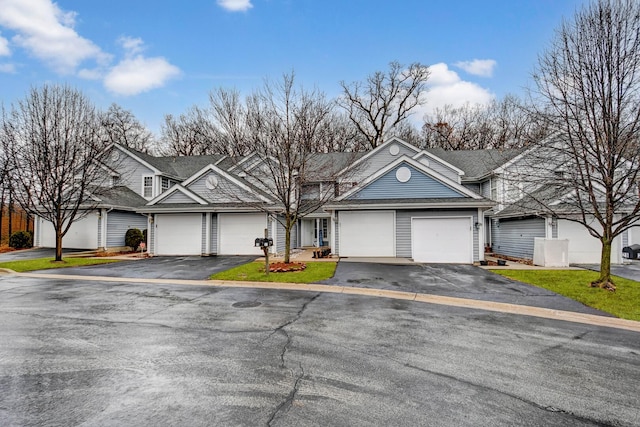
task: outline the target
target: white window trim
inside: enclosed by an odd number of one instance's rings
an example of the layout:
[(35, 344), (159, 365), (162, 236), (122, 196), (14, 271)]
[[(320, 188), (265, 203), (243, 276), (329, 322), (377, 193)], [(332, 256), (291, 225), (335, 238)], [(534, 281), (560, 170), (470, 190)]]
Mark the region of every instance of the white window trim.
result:
[[(153, 199), (154, 193), (154, 175), (142, 175), (141, 180), (141, 195), (146, 199)], [(151, 188), (151, 195), (146, 197), (145, 192), (145, 187), (146, 189), (145, 182), (146, 178), (150, 178), (151, 180), (151, 186), (148, 188)]]

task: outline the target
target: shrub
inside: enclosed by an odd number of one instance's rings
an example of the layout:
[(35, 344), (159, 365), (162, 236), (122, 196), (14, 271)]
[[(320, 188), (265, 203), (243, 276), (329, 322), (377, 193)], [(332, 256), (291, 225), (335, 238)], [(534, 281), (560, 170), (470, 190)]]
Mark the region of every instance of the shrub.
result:
[(130, 247), (134, 250), (138, 250), (137, 249), (144, 238), (142, 231), (136, 228), (131, 228), (133, 229), (128, 229), (125, 235), (125, 245)]
[(16, 249), (20, 249), (29, 248), (33, 246), (33, 233), (26, 231), (18, 231), (11, 234), (9, 240), (9, 246)]
[(145, 230), (142, 230), (143, 238), (143, 242), (148, 245), (148, 233), (147, 229), (143, 229)]

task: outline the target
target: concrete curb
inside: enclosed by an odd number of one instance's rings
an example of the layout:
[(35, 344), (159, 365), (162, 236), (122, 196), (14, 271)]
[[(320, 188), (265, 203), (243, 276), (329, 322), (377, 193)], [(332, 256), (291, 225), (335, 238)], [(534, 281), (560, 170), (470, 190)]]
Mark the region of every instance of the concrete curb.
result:
[(536, 317), (606, 327), (628, 330), (640, 333), (640, 322), (630, 320), (573, 312), (490, 301), (468, 299), (410, 292), (344, 286), (313, 284), (272, 282), (229, 281), (215, 280), (157, 279), (90, 276), (49, 274), (39, 273), (17, 273), (7, 269), (1, 269), (19, 277), (46, 279), (61, 279), (66, 280), (139, 283), (218, 287), (227, 288), (250, 288), (267, 289), (357, 295), (403, 300), (504, 313)]

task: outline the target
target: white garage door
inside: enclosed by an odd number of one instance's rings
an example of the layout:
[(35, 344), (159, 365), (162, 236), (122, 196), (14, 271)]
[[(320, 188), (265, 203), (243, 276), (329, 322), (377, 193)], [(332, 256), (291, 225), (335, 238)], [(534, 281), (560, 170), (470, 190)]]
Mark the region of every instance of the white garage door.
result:
[[(85, 217), (74, 222), (69, 230), (63, 238), (62, 244), (63, 248), (84, 249), (97, 249), (98, 245), (98, 226), (99, 218), (97, 214), (93, 212)], [(56, 241), (54, 228), (51, 222), (42, 220), (41, 227), (40, 246), (45, 247), (55, 247)]]
[[(600, 241), (589, 234), (586, 228), (582, 224), (562, 219), (558, 221), (558, 239), (569, 239), (569, 245), (568, 250), (570, 264), (591, 263), (600, 263), (602, 246)], [(616, 238), (613, 242), (611, 260), (612, 263), (620, 263), (621, 252), (620, 239)]]
[(157, 214), (155, 218), (155, 230), (156, 248), (155, 253), (158, 255), (201, 255), (202, 251), (202, 213), (194, 213), (192, 214)]
[(263, 253), (261, 249), (254, 246), (254, 242), (256, 238), (264, 236), (264, 230), (267, 226), (266, 218), (265, 214), (260, 213), (252, 214), (218, 214), (219, 221), (218, 225), (219, 235), (219, 254), (236, 255), (262, 255)]
[(415, 262), (434, 263), (473, 263), (473, 258), (472, 250), (473, 246), (472, 221), (470, 217), (456, 218), (412, 218), (412, 256)]
[(355, 212), (339, 212), (339, 252), (340, 256), (349, 257), (373, 257), (377, 256), (384, 257), (391, 257), (395, 256), (395, 211), (359, 211)]

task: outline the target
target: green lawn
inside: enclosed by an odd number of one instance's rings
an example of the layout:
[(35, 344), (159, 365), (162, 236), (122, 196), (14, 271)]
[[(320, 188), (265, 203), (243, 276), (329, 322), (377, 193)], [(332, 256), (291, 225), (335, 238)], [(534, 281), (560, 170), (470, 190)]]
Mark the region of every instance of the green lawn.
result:
[(306, 262), (306, 269), (302, 271), (281, 273), (271, 273), (267, 276), (264, 272), (264, 262), (251, 262), (225, 271), (214, 274), (209, 278), (215, 280), (227, 280), (248, 281), (271, 282), (304, 283), (313, 283), (331, 278), (334, 274), (337, 262)]
[(597, 288), (589, 288), (589, 283), (598, 278), (599, 273), (591, 271), (567, 270), (490, 270), (493, 272), (509, 278), (547, 289), (580, 302), (586, 305), (603, 311), (624, 319), (640, 321), (640, 283), (635, 281), (613, 276), (613, 280), (617, 288), (616, 293)]
[(23, 272), (47, 269), (83, 266), (117, 262), (119, 260), (94, 258), (79, 258), (69, 257), (60, 262), (55, 262), (53, 258), (41, 258), (37, 259), (0, 262), (0, 268), (7, 268), (19, 272)]

